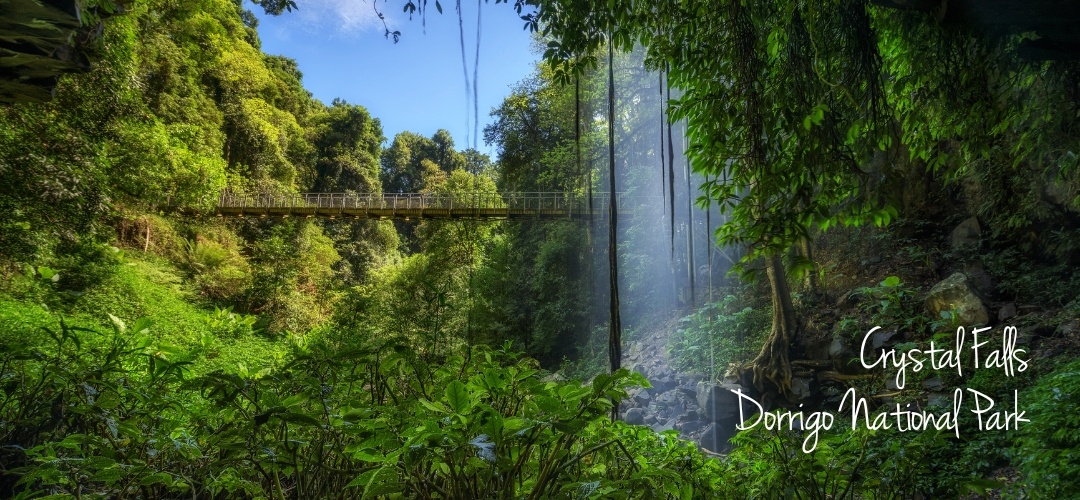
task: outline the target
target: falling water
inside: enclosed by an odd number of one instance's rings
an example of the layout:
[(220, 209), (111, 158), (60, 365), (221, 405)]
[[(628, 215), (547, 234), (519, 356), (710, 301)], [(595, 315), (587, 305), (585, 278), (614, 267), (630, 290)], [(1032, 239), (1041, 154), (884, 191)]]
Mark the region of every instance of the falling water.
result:
[[(627, 194), (620, 202), (632, 209), (632, 215), (619, 215), (617, 235), (619, 298), (623, 330), (623, 351), (627, 351), (636, 343), (644, 343), (662, 332), (665, 339), (676, 319), (713, 300), (712, 291), (727, 274), (731, 260), (723, 250), (714, 247), (712, 232), (723, 220), (715, 202), (706, 211), (695, 203), (701, 195), (698, 187), (706, 180), (690, 168), (686, 158), (687, 143), (685, 123), (667, 123), (667, 100), (679, 95), (678, 89), (666, 89), (664, 75), (645, 68), (643, 50), (614, 55), (614, 127), (615, 183), (617, 190)], [(594, 192), (607, 190), (609, 151), (608, 146), (607, 58), (603, 56), (597, 74), (580, 81), (583, 184), (591, 181)], [(594, 251), (594, 324), (606, 324), (609, 277), (606, 252)], [(594, 249), (607, 248), (607, 220), (598, 216), (591, 230)], [(698, 347), (714, 354), (711, 335), (708, 344)], [(713, 367), (707, 375), (712, 382), (718, 375)]]
[[(685, 123), (672, 123), (670, 136), (660, 117), (667, 114), (660, 79), (655, 71), (646, 70), (642, 52), (635, 52), (615, 56), (615, 138), (616, 188), (626, 194), (622, 202), (629, 205), (631, 214), (620, 214), (618, 240), (621, 311), (625, 327), (631, 332), (655, 326), (679, 312), (686, 312), (709, 299), (708, 290), (724, 277), (729, 267), (721, 252), (713, 249), (711, 233), (722, 219), (714, 203), (708, 213), (695, 203), (701, 195), (698, 187), (706, 180), (687, 166)], [(583, 164), (590, 170), (594, 191), (605, 191), (608, 184), (607, 105), (605, 99), (591, 99), (582, 103)], [(606, 245), (606, 220), (598, 217), (593, 230), (594, 243), (599, 249)], [(596, 283), (607, 284), (606, 255), (598, 255)], [(606, 304), (607, 291), (597, 289), (596, 304)], [(595, 78), (582, 86), (606, 84), (606, 80)], [(583, 89), (583, 94), (604, 97), (603, 93)], [(670, 165), (663, 155), (670, 152), (675, 165)], [(669, 186), (669, 176), (674, 173), (674, 184)], [(674, 214), (670, 208), (674, 200)], [(606, 72), (606, 66), (597, 71)]]

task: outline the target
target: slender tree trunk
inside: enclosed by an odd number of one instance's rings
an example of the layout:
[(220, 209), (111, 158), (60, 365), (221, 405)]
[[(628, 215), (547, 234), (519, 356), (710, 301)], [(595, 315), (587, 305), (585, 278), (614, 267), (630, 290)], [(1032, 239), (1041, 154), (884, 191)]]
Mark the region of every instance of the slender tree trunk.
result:
[(689, 305), (692, 310), (696, 305), (696, 272), (694, 230), (693, 197), (691, 178), (691, 171), (689, 162), (689, 158), (685, 156), (686, 148), (686, 135), (684, 131), (682, 146), (684, 154), (684, 173), (686, 182), (687, 202), (687, 267), (690, 290), (690, 300)]
[(766, 381), (774, 385), (781, 394), (785, 394), (791, 389), (791, 371), (789, 359), (790, 344), (796, 333), (797, 322), (790, 290), (780, 252), (765, 256), (766, 270), (770, 286), (773, 310), (771, 331), (760, 352), (752, 363), (755, 387), (761, 391), (766, 391)]
[[(666, 152), (664, 133), (665, 122), (664, 113), (664, 79), (663, 68), (658, 73), (659, 101), (659, 124), (660, 146), (660, 161), (661, 165), (660, 174), (662, 185), (661, 189), (663, 206), (666, 206), (668, 195), (667, 191)], [(673, 220), (672, 223), (672, 257), (674, 252), (673, 239)]]
[[(609, 33), (608, 44), (609, 51), (608, 84), (608, 106), (609, 172), (609, 257), (610, 291), (609, 311), (610, 317), (609, 349), (610, 367), (613, 374), (621, 367), (621, 324), (619, 307), (618, 284), (618, 265), (616, 236), (617, 232), (617, 204), (615, 170), (616, 165), (614, 140), (615, 98), (613, 62), (613, 43)], [(612, 419), (617, 419), (619, 414), (619, 403), (615, 400), (612, 411)]]
[[(820, 297), (821, 293), (821, 289), (817, 271), (816, 264), (807, 272), (806, 286), (814, 297)], [(811, 241), (809, 237), (800, 238), (799, 245), (801, 256), (811, 262), (814, 262)]]
[(146, 226), (146, 230), (144, 246), (144, 253), (147, 253), (150, 244), (151, 234), (151, 224), (149, 218), (145, 219)]
[[(667, 190), (669, 195), (668, 200), (672, 221), (671, 231), (672, 243), (672, 259), (675, 259), (675, 144), (672, 138), (672, 129), (671, 116), (667, 121)], [(672, 91), (671, 80), (665, 81), (664, 90), (667, 91), (667, 102), (671, 103), (672, 97)], [(671, 68), (669, 67), (666, 72), (671, 77)], [(667, 112), (671, 113), (671, 108), (667, 108)]]
[[(581, 146), (580, 142), (581, 138), (580, 127), (581, 118), (580, 99), (580, 76), (575, 74), (575, 128), (575, 164), (577, 181), (583, 181), (583, 175), (581, 157)], [(570, 190), (571, 195), (574, 190), (572, 186)]]

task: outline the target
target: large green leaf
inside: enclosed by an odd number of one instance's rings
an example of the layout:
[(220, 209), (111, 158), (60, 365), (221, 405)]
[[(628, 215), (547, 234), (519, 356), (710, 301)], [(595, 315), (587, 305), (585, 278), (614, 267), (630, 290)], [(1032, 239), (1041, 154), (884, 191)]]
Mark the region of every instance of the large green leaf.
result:
[(448, 384), (445, 390), (445, 398), (448, 405), (455, 413), (462, 414), (466, 413), (471, 408), (472, 403), (468, 389), (465, 383), (458, 380), (454, 380)]

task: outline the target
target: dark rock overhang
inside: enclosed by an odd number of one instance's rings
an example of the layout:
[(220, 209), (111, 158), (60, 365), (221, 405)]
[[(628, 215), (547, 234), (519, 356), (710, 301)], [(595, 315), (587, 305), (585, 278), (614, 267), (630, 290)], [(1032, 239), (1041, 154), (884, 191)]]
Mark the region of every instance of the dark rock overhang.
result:
[(1029, 34), (1033, 37), (1023, 39), (1016, 49), (1017, 55), (1032, 60), (1080, 60), (1080, 1), (1072, 0), (870, 0), (874, 4), (885, 7), (930, 13), (934, 15), (942, 25), (956, 27), (990, 37)]
[(50, 99), (58, 77), (66, 73), (86, 71), (90, 68), (90, 46), (100, 35), (100, 23), (96, 22), (91, 25), (85, 22), (78, 2), (74, 0), (0, 0), (0, 98), (0, 102), (38, 101)]

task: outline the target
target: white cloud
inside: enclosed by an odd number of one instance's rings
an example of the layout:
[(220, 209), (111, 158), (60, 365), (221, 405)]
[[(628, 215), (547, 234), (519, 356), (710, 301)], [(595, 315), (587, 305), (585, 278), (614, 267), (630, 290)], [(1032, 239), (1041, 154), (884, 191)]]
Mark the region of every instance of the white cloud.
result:
[(395, 3), (378, 0), (302, 0), (297, 2), (299, 9), (291, 13), (285, 13), (284, 16), (295, 16), (296, 20), (312, 31), (321, 31), (332, 30), (342, 35), (351, 35), (366, 31), (373, 31), (382, 32), (384, 26), (382, 21), (378, 18), (375, 8), (384, 14), (388, 24), (393, 30), (394, 22), (393, 16), (387, 11), (395, 7)]

